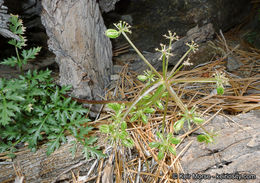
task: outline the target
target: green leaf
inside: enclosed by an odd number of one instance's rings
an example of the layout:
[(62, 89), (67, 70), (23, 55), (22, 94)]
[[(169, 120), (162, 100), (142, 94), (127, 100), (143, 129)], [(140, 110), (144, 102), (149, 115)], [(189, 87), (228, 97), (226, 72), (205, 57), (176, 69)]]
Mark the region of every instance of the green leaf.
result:
[(198, 135), (197, 138), (198, 141), (201, 142), (210, 143), (214, 142), (214, 140), (211, 136), (207, 135)]
[(92, 136), (88, 138), (85, 138), (85, 143), (88, 145), (92, 145), (96, 142), (98, 138), (93, 136)]
[(174, 129), (176, 133), (182, 129), (185, 121), (185, 118), (181, 118), (181, 119), (174, 123)]
[(146, 113), (150, 113), (150, 114), (155, 112), (155, 109), (147, 107), (144, 109), (143, 108), (143, 112)]
[(24, 101), (25, 99), (25, 98), (21, 96), (17, 96), (17, 93), (13, 93), (15, 94), (7, 95), (6, 97), (7, 99), (15, 101)]
[(141, 81), (143, 82), (148, 79), (148, 77), (144, 75), (138, 75), (137, 78)]
[(119, 139), (124, 140), (128, 135), (129, 134), (125, 131), (121, 131), (119, 134)]
[(81, 127), (80, 129), (79, 138), (84, 138), (84, 136), (89, 134), (89, 132), (91, 132), (93, 128), (94, 127), (87, 126), (85, 127)]
[(177, 138), (173, 138), (173, 137), (168, 140), (173, 144), (179, 144), (181, 140)]
[(67, 92), (68, 91), (73, 87), (69, 85), (66, 86), (62, 86), (61, 90), (60, 91), (61, 94), (66, 94)]
[(148, 145), (152, 148), (159, 148), (160, 144), (159, 142), (152, 142)]
[(146, 115), (142, 113), (141, 116), (141, 118), (144, 124), (147, 124), (148, 123), (148, 119)]
[(13, 153), (8, 153), (7, 156), (11, 159), (15, 158), (17, 156)]
[(138, 114), (136, 114), (130, 118), (130, 122), (134, 122), (135, 121), (139, 118)]
[(39, 88), (32, 88), (30, 94), (29, 92), (29, 96), (44, 96), (45, 94), (44, 90)]
[(156, 90), (151, 98), (150, 98), (148, 103), (146, 104), (149, 105), (156, 103), (156, 101), (158, 101), (164, 92), (166, 88), (165, 87), (164, 85), (160, 85)]
[(176, 151), (172, 146), (168, 146), (168, 148), (169, 152), (176, 156)]
[(4, 61), (0, 63), (0, 64), (5, 65), (7, 65), (13, 67), (17, 65), (18, 63), (18, 59), (15, 57), (13, 56), (8, 58), (3, 60)]
[(21, 56), (22, 54), (23, 60), (26, 61), (22, 64), (26, 64), (27, 62), (27, 60), (32, 59), (34, 59), (36, 55), (40, 52), (41, 48), (42, 47), (35, 47), (28, 50), (23, 50)]
[(131, 138), (127, 138), (123, 140), (122, 139), (122, 144), (125, 146), (130, 148), (134, 146), (134, 142)]
[(164, 108), (163, 104), (158, 100), (159, 101), (155, 101), (157, 102), (155, 103), (157, 107), (161, 110), (165, 109)]
[(74, 140), (69, 143), (73, 144), (73, 145), (70, 149), (70, 150), (72, 154), (72, 158), (74, 159), (75, 158), (75, 154), (77, 150), (77, 144), (76, 140)]
[(169, 95), (168, 92), (164, 92), (162, 95), (162, 97), (165, 97)]
[(8, 41), (8, 44), (15, 46), (16, 46), (17, 42), (16, 39), (12, 39)]
[(100, 151), (95, 148), (87, 146), (84, 146), (83, 151), (84, 155), (86, 159), (89, 159), (90, 154), (89, 153), (93, 154), (91, 155), (93, 156), (97, 156), (99, 158), (104, 158), (107, 156), (105, 155)]
[(68, 106), (68, 105), (71, 101), (71, 97), (67, 98), (66, 98), (64, 102), (64, 106)]
[(200, 124), (204, 122), (204, 119), (198, 117), (194, 117), (192, 118), (193, 122), (195, 122), (196, 124)]
[(218, 87), (217, 88), (217, 94), (222, 95), (224, 94), (224, 87), (220, 86)]
[(121, 128), (124, 132), (127, 128), (127, 124), (124, 120), (121, 124)]
[(164, 157), (164, 153), (165, 153), (164, 149), (160, 149), (158, 153), (158, 160), (162, 160)]
[[(37, 72), (36, 69), (33, 73), (33, 78), (31, 79), (38, 80), (41, 82), (45, 81), (49, 79), (50, 79), (51, 75), (51, 71), (47, 69), (48, 70), (42, 71)], [(30, 69), (27, 74), (27, 77), (30, 78)]]
[(158, 138), (162, 141), (164, 141), (164, 139), (163, 134), (162, 134), (159, 132), (156, 133), (156, 134)]
[(153, 96), (151, 94), (148, 94), (144, 96), (143, 98), (144, 100), (148, 100)]
[(60, 138), (59, 137), (57, 138), (53, 141), (51, 141), (48, 143), (47, 144), (47, 151), (46, 152), (47, 156), (48, 156), (52, 153), (59, 148), (60, 144), (60, 141), (59, 143)]
[[(25, 37), (21, 35), (19, 35), (20, 41), (16, 41), (16, 45), (15, 46), (20, 49), (22, 49), (22, 47), (26, 46), (25, 41)], [(22, 30), (20, 27), (19, 32), (22, 32)]]
[(13, 103), (11, 102), (9, 103), (3, 102), (1, 106), (0, 104), (0, 124), (2, 124), (4, 126), (8, 124), (12, 121), (12, 117), (16, 116), (15, 115), (13, 111), (12, 110)]
[(110, 132), (109, 127), (109, 125), (101, 125), (99, 128), (102, 133), (107, 133), (108, 134)]
[(9, 147), (10, 146), (2, 142), (0, 142), (0, 153), (2, 153), (8, 151)]
[(111, 109), (116, 112), (117, 112), (121, 109), (121, 105), (117, 103), (110, 103), (106, 105), (108, 106), (107, 107)]
[(73, 126), (69, 126), (68, 128), (73, 136), (77, 136), (77, 129)]

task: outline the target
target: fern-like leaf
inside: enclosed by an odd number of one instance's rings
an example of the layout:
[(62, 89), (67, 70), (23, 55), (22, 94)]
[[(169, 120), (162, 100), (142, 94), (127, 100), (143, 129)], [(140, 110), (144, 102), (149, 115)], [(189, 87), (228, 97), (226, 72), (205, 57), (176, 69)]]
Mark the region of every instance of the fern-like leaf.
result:
[(24, 62), (23, 64), (26, 64), (29, 59), (34, 59), (36, 55), (40, 52), (41, 48), (42, 47), (33, 47), (35, 48), (31, 48), (28, 50), (23, 50), (21, 55), (22, 55)]
[(16, 57), (12, 56), (13, 57), (10, 57), (6, 59), (2, 60), (4, 61), (0, 63), (3, 65), (7, 65), (13, 67), (18, 64), (18, 59)]

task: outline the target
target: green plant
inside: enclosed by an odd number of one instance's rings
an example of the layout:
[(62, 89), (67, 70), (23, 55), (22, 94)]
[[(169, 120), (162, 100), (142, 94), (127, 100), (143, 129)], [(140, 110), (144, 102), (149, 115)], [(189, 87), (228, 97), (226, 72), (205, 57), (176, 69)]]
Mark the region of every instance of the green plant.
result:
[(12, 32), (18, 36), (20, 40), (12, 39), (8, 42), (10, 44), (14, 46), (15, 47), (16, 57), (14, 56), (8, 58), (4, 60), (1, 64), (6, 65), (12, 66), (12, 67), (17, 65), (20, 71), (21, 70), (22, 70), (23, 65), (27, 64), (27, 63), (30, 59), (34, 59), (36, 55), (40, 52), (41, 48), (42, 47), (37, 47), (26, 50), (22, 48), (26, 46), (26, 39), (24, 36), (25, 31), (26, 29), (23, 25), (23, 23), (21, 19), (19, 19), (18, 15), (11, 15), (10, 20), (9, 18), (10, 25), (9, 23), (9, 28)]
[(167, 137), (164, 137), (164, 135), (158, 132), (157, 133), (157, 137), (158, 137), (160, 141), (158, 142), (153, 142), (148, 145), (152, 148), (158, 148), (159, 150), (158, 155), (158, 159), (161, 160), (164, 158), (165, 154), (165, 152), (169, 152), (174, 155), (176, 155), (176, 151), (172, 145), (172, 144), (176, 144), (175, 145), (180, 143), (180, 139), (176, 138), (173, 137), (173, 134), (170, 133), (165, 136)]
[(2, 140), (0, 144), (0, 152), (8, 151), (12, 152), (16, 151), (16, 145), (22, 142), (27, 143), (32, 150), (35, 151), (39, 142), (45, 139), (50, 140), (47, 144), (47, 154), (50, 154), (59, 147), (61, 142), (66, 142), (65, 131), (74, 136), (76, 140), (84, 146), (84, 153), (88, 158), (90, 152), (100, 156), (104, 156), (97, 149), (91, 146), (97, 139), (93, 137), (89, 138), (84, 137), (93, 129), (90, 126), (82, 127), (90, 120), (83, 115), (89, 111), (70, 99), (63, 96), (72, 87), (64, 86), (60, 88), (53, 84), (51, 76), (51, 71), (47, 70), (45, 71), (33, 72), (29, 71), (18, 79), (7, 80), (0, 78), (0, 103), (2, 104), (0, 107), (0, 137)]
[[(183, 128), (185, 122), (187, 122), (189, 127), (191, 122), (204, 130), (204, 134), (199, 135), (198, 141), (211, 142), (215, 134), (206, 130), (201, 124), (205, 121), (195, 112), (195, 108), (189, 109), (187, 107), (176, 93), (172, 86), (173, 84), (180, 83), (209, 82), (216, 83), (218, 94), (224, 94), (224, 84), (226, 84), (228, 80), (223, 73), (216, 73), (215, 78), (177, 78), (176, 73), (185, 65), (190, 65), (188, 55), (192, 52), (196, 52), (198, 49), (198, 45), (193, 41), (190, 43), (185, 43), (189, 48), (187, 52), (183, 55), (171, 71), (168, 73), (168, 64), (170, 56), (172, 56), (171, 50), (173, 41), (179, 40), (178, 36), (170, 31), (168, 35), (163, 36), (170, 41), (168, 46), (161, 44), (161, 49), (156, 48), (156, 51), (161, 52), (161, 57), (158, 59), (162, 60), (162, 74), (159, 73), (149, 62), (135, 46), (128, 37), (126, 33), (131, 33), (130, 28), (132, 27), (125, 22), (120, 21), (118, 24), (114, 24), (117, 29), (109, 29), (106, 31), (106, 35), (111, 38), (116, 38), (122, 34), (129, 43), (135, 50), (140, 57), (147, 65), (150, 69), (150, 71), (146, 71), (144, 75), (139, 75), (138, 79), (144, 82), (147, 82), (145, 87), (140, 95), (124, 113), (124, 114), (120, 121), (124, 121), (128, 115), (132, 116), (132, 122), (141, 118), (143, 122), (147, 123), (147, 117), (144, 111), (149, 111), (149, 113), (155, 113), (155, 108), (164, 109), (164, 114), (162, 128), (161, 127), (162, 134), (158, 132), (157, 135), (161, 139), (161, 143), (153, 142), (150, 146), (159, 148), (158, 158), (160, 159), (164, 156), (162, 154), (169, 151), (172, 152), (176, 152), (171, 147), (169, 150), (169, 143), (173, 139), (173, 136), (170, 137), (164, 133), (166, 111), (168, 106), (168, 102), (171, 98), (175, 102), (182, 112), (180, 120), (175, 123), (174, 127), (176, 132), (177, 132)], [(179, 141), (173, 141), (177, 143)]]
[(126, 122), (122, 120), (123, 114), (124, 109), (125, 111), (125, 105), (123, 104), (111, 103), (107, 105), (112, 111), (113, 111), (111, 119), (111, 123), (108, 125), (107, 124), (103, 125), (100, 126), (100, 131), (103, 133), (108, 134), (108, 140), (109, 140), (111, 144), (116, 145), (122, 144), (127, 147), (131, 147), (134, 145), (133, 141), (129, 136), (128, 132), (126, 131), (127, 127), (127, 123)]
[[(55, 85), (51, 76), (51, 71), (47, 70), (45, 71), (29, 71), (23, 75), (20, 75), (18, 79), (13, 79), (7, 80), (0, 77), (0, 152), (8, 152), (11, 154), (17, 150), (18, 145), (22, 143), (27, 144), (32, 151), (36, 150), (39, 143), (47, 140), (47, 155), (50, 155), (54, 151), (59, 148), (60, 144), (67, 142), (66, 135), (71, 135), (76, 139), (70, 142), (74, 144), (71, 153), (75, 153), (78, 142), (83, 146), (83, 152), (86, 158), (90, 156), (105, 157), (97, 148), (92, 145), (97, 141), (97, 138), (92, 136), (88, 137), (89, 132), (91, 132), (93, 128), (88, 125), (89, 119), (84, 116), (88, 113), (88, 109), (83, 108), (83, 106), (77, 103), (70, 98), (63, 96), (72, 88), (69, 86), (65, 86), (59, 87)], [(11, 57), (10, 59), (4, 60), (3, 64), (14, 66), (18, 65), (20, 70), (24, 64), (26, 64), (28, 59), (35, 58), (35, 55), (40, 51), (40, 47), (29, 49), (31, 50), (23, 50), (21, 55), (24, 59), (20, 59), (18, 50), (25, 46), (25, 39), (23, 36), (25, 29), (22, 24), (22, 21), (16, 16), (12, 15), (10, 21), (10, 30), (20, 36), (20, 41), (12, 40), (8, 42), (15, 46), (17, 57)]]

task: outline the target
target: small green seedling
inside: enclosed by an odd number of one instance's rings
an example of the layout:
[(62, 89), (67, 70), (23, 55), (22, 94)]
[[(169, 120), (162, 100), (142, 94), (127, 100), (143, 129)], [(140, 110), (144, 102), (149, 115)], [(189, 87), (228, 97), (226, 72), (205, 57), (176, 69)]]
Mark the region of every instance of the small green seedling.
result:
[(28, 61), (35, 58), (36, 55), (40, 52), (41, 48), (42, 47), (36, 47), (28, 49), (28, 50), (22, 48), (26, 46), (26, 41), (27, 41), (24, 35), (26, 29), (23, 25), (23, 21), (20, 19), (19, 19), (18, 15), (11, 15), (10, 20), (9, 18), (10, 25), (9, 23), (9, 28), (14, 34), (18, 36), (20, 40), (12, 39), (8, 42), (10, 44), (14, 46), (15, 47), (16, 57), (14, 56), (8, 58), (3, 60), (3, 62), (1, 62), (1, 64), (6, 65), (13, 66), (11, 67), (18, 66), (19, 70), (21, 71), (23, 67), (23, 65), (27, 64)]

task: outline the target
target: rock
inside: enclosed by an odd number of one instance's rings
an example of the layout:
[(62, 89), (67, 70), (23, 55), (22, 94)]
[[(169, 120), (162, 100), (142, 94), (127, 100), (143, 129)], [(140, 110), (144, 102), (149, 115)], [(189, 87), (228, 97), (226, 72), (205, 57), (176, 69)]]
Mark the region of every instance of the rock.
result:
[(228, 71), (234, 71), (238, 69), (243, 65), (244, 65), (239, 59), (231, 55), (230, 54), (227, 58), (227, 67)]
[[(174, 65), (178, 62), (178, 61), (185, 53), (189, 48), (186, 44), (186, 43), (190, 43), (193, 39), (198, 44), (199, 44), (203, 43), (212, 38), (213, 38), (214, 32), (213, 26), (212, 24), (208, 24), (201, 27), (195, 26), (194, 28), (187, 32), (187, 35), (172, 44), (172, 49), (173, 57), (170, 57), (169, 62), (169, 66)], [(149, 52), (145, 52), (144, 55), (156, 69), (161, 69), (161, 62), (159, 59), (162, 53), (158, 52), (154, 53)], [(149, 68), (148, 67), (141, 59), (136, 60), (130, 64), (131, 68), (132, 69), (139, 73), (140, 73), (144, 72), (142, 71)]]
[(259, 132), (260, 128), (260, 111), (251, 111), (251, 112), (231, 117), (232, 121), (221, 116), (215, 117), (211, 123), (205, 127), (208, 129), (213, 129), (218, 132), (218, 136), (216, 137), (216, 143), (207, 145), (197, 142), (194, 136), (189, 138), (180, 148), (181, 149), (186, 146), (189, 140), (195, 140), (192, 144), (181, 158), (181, 162), (185, 173), (193, 174), (209, 174), (212, 176), (219, 174), (232, 174), (236, 173), (243, 174), (249, 174), (256, 175), (257, 179), (252, 181), (246, 180), (218, 180), (214, 178), (207, 180), (197, 180), (196, 183), (205, 182), (209, 183), (222, 182), (230, 182), (234, 183), (239, 182), (254, 182), (258, 183), (260, 180), (259, 176), (260, 174), (260, 136)]
[(250, 1), (246, 0), (218, 0), (220, 1), (212, 0), (142, 0), (130, 0), (126, 1), (119, 1), (115, 12), (107, 13), (107, 19), (112, 21), (110, 26), (113, 27), (112, 23), (118, 22), (122, 15), (128, 15), (132, 17), (133, 21), (133, 32), (130, 37), (139, 49), (147, 51), (152, 51), (163, 41), (162, 36), (164, 34), (169, 30), (176, 33), (181, 37), (186, 35), (189, 30), (197, 26), (198, 28), (211, 23), (216, 31), (220, 29), (226, 31), (240, 23), (242, 19), (246, 17), (251, 7)]
[(115, 7), (116, 2), (120, 0), (99, 0), (99, 5), (101, 9), (102, 12), (108, 12), (114, 9)]

